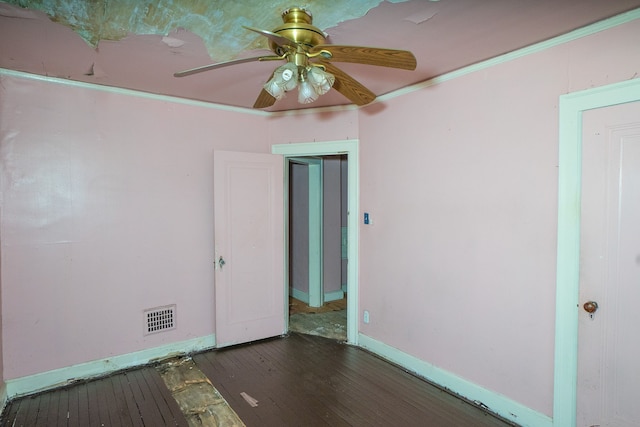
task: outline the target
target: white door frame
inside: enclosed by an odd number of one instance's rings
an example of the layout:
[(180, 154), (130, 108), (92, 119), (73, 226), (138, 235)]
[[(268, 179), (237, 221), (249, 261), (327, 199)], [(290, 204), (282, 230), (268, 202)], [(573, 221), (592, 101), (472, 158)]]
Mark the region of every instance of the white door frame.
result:
[(582, 113), (587, 110), (606, 107), (640, 100), (640, 78), (561, 96), (559, 106), (559, 171), (557, 269), (556, 294), (556, 316), (553, 427), (576, 427), (577, 387), (579, 290), (581, 175), (582, 131)]
[[(293, 162), (306, 165), (308, 169), (308, 305), (312, 307), (321, 307), (324, 303), (323, 272), (323, 160), (319, 158), (287, 157), (285, 159), (285, 180), (287, 184), (285, 191), (286, 219), (290, 213), (288, 198), (288, 191), (290, 183), (289, 164)], [(289, 255), (289, 251), (285, 249), (285, 256)], [(288, 279), (286, 284), (290, 285)]]
[[(347, 246), (348, 263), (347, 268), (347, 340), (349, 344), (358, 345), (358, 246), (359, 190), (358, 181), (359, 173), (358, 140), (346, 140), (344, 141), (318, 142), (283, 144), (272, 145), (272, 154), (282, 154), (286, 158), (291, 157), (340, 155), (345, 153), (348, 157), (348, 201), (347, 205), (348, 216), (347, 225), (348, 229)], [(287, 255), (288, 251), (287, 238), (285, 238), (285, 263), (288, 262)], [(284, 188), (289, 189), (288, 179), (285, 174)], [(286, 297), (288, 300), (288, 284), (286, 284)], [(282, 314), (288, 319), (288, 313)], [(286, 264), (284, 272), (288, 271)], [(285, 201), (287, 192), (285, 190)], [(285, 233), (287, 228), (285, 223)]]

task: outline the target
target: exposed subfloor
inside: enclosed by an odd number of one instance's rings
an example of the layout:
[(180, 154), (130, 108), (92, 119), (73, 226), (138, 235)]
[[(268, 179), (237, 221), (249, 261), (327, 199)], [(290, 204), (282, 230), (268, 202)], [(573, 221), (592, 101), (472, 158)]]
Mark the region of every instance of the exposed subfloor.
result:
[(329, 302), (318, 308), (310, 307), (304, 303), (291, 297), (290, 304), (289, 329), (292, 331), (334, 339), (340, 341), (347, 341), (347, 336), (346, 327), (347, 321), (346, 298), (341, 300)]

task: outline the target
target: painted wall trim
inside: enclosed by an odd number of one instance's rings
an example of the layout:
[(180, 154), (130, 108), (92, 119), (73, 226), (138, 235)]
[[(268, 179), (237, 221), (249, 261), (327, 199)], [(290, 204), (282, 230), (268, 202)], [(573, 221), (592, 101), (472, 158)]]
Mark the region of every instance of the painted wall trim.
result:
[[(347, 292), (348, 296), (347, 303), (347, 341), (354, 345), (358, 345), (358, 318), (359, 260), (358, 256), (359, 248), (359, 154), (359, 141), (355, 139), (337, 141), (279, 144), (272, 145), (272, 153), (284, 155), (285, 157), (318, 156), (337, 154), (348, 154), (348, 160), (348, 225), (348, 250)], [(288, 181), (284, 184), (288, 186)]]
[(360, 346), (404, 368), (429, 381), (447, 389), (460, 396), (484, 407), (496, 414), (521, 426), (542, 427), (552, 427), (552, 419), (504, 396), (470, 382), (420, 359), (360, 333), (359, 342)]
[(37, 392), (62, 386), (76, 379), (84, 379), (102, 376), (120, 370), (147, 364), (158, 359), (207, 350), (215, 347), (215, 335), (209, 335), (140, 351), (75, 365), (6, 381), (6, 396), (10, 399), (18, 396), (31, 394)]
[(556, 284), (556, 313), (554, 395), (554, 427), (576, 427), (577, 393), (578, 334), (578, 326), (580, 239), (581, 173), (582, 138), (582, 113), (587, 110), (621, 104), (640, 100), (640, 78), (595, 88), (560, 96), (559, 105), (559, 178), (558, 211), (557, 273)]
[[(343, 299), (345, 296), (345, 290), (337, 290), (330, 292), (325, 292), (323, 298), (325, 302), (335, 301)], [(298, 289), (292, 288), (292, 297), (298, 300), (309, 304), (309, 294), (305, 292)]]
[(250, 108), (238, 107), (190, 99), (167, 95), (163, 95), (135, 90), (86, 82), (47, 76), (4, 68), (0, 68), (0, 76), (5, 76), (40, 81), (57, 84), (126, 95), (161, 101), (188, 105), (224, 111), (235, 112), (263, 116), (294, 116), (302, 114), (314, 114), (328, 112), (337, 112), (355, 110), (361, 107), (351, 104), (313, 108), (305, 108), (296, 110), (278, 111), (273, 112)]
[(340, 300), (344, 298), (344, 291), (342, 290), (335, 290), (337, 291), (328, 292), (324, 293), (324, 301), (327, 302)]
[(295, 288), (294, 289), (293, 287), (291, 296), (294, 298), (307, 304), (309, 303), (309, 295), (308, 293)]
[(0, 69), (0, 76), (6, 76), (33, 80), (42, 81), (50, 83), (114, 93), (166, 102), (181, 104), (225, 111), (236, 112), (264, 116), (272, 114), (261, 110), (224, 105), (167, 95), (163, 95), (135, 90), (72, 80), (47, 76), (1, 68)]
[(640, 8), (638, 8), (586, 26), (548, 40), (495, 57), (436, 77), (389, 93), (378, 97), (374, 102), (382, 102), (457, 78), (529, 55), (540, 52), (575, 40), (598, 33), (635, 20), (640, 18)]
[(323, 107), (309, 108), (304, 108), (293, 110), (278, 111), (270, 112), (266, 112), (268, 115), (276, 117), (282, 117), (295, 116), (307, 114), (334, 113), (338, 112), (347, 111), (351, 111), (360, 109), (361, 107), (354, 104), (345, 104), (343, 105), (327, 106)]

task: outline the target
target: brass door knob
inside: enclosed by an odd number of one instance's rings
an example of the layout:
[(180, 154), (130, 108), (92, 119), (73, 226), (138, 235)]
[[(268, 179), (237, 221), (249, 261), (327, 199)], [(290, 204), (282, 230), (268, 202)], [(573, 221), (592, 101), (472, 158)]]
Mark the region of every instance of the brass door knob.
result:
[(585, 303), (584, 303), (583, 307), (585, 311), (591, 314), (592, 314), (598, 309), (598, 305), (597, 302), (593, 301), (589, 301)]

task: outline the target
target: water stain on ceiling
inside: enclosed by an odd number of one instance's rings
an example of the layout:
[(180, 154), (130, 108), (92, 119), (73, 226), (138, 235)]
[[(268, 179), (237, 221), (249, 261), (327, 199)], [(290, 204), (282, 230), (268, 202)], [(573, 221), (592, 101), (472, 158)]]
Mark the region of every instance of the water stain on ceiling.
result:
[[(242, 27), (247, 26), (271, 31), (282, 24), (281, 13), (296, 4), (296, 0), (52, 0), (0, 0), (0, 68), (67, 80), (132, 90), (242, 108), (250, 108), (279, 63), (270, 61), (250, 62), (179, 78), (174, 77), (175, 72), (239, 58), (269, 55), (266, 38)], [(379, 96), (566, 33), (596, 22), (628, 12), (635, 17), (640, 11), (640, 0), (428, 0), (307, 0), (299, 5), (313, 12), (313, 24), (328, 34), (327, 42), (336, 45), (370, 46), (411, 51), (417, 59), (417, 69), (412, 71), (341, 62), (339, 68)], [(331, 90), (311, 104), (298, 104), (296, 96), (288, 96), (265, 110), (278, 111), (352, 104), (350, 100), (337, 91)]]
[[(5, 3), (44, 12), (54, 21), (69, 27), (79, 34), (90, 46), (96, 47), (101, 40), (118, 41), (130, 35), (167, 35), (178, 28), (185, 29), (199, 36), (203, 41), (211, 58), (221, 61), (233, 58), (240, 52), (266, 47), (266, 40), (242, 28), (246, 26), (269, 30), (281, 25), (280, 13), (293, 5), (290, 0), (274, 0), (267, 3), (262, 0), (242, 0), (238, 1), (218, 0), (96, 0), (92, 1), (74, 0), (10, 0)], [(344, 21), (361, 17), (383, 1), (377, 0), (346, 1), (342, 0), (316, 0), (300, 5), (313, 11), (315, 25), (323, 29), (333, 27)], [(394, 0), (389, 3), (401, 3), (407, 0)], [(174, 39), (167, 42), (179, 44), (180, 40)]]

